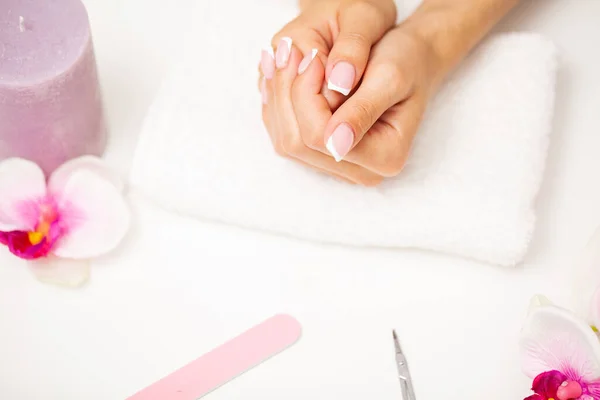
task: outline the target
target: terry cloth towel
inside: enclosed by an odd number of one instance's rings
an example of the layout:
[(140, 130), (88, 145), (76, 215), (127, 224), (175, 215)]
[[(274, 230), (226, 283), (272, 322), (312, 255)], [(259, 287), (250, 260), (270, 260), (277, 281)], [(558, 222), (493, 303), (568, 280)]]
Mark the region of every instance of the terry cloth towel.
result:
[(451, 77), (430, 105), (417, 137), (407, 165), (401, 174), (376, 188), (365, 188), (342, 183), (276, 156), (261, 120), (261, 101), (257, 86), (257, 69), (261, 49), (273, 34), (294, 16), (295, 10), (289, 3), (268, 1), (240, 2), (235, 13), (227, 9), (227, 2), (213, 0), (200, 2), (180, 60), (168, 75), (146, 117), (131, 172), (131, 187), (169, 210), (185, 215), (322, 242), (361, 246), (416, 248), (443, 252), (504, 266), (518, 265), (525, 255), (533, 233), (536, 217), (534, 201), (542, 180), (553, 115), (557, 58), (555, 46), (544, 38), (532, 33), (497, 34), (480, 45)]

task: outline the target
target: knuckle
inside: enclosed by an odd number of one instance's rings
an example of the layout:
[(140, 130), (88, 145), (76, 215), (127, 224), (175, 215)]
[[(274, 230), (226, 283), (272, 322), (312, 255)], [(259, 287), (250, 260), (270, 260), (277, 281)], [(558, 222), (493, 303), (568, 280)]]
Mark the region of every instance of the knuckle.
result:
[(261, 76), (260, 76), (257, 81), (257, 87), (259, 92), (261, 92), (263, 89), (266, 90), (266, 87), (264, 82), (264, 78)]
[(366, 37), (364, 33), (358, 32), (345, 32), (340, 40), (344, 41), (344, 52), (348, 54), (348, 55), (352, 55), (362, 50), (370, 49), (370, 40)]
[(322, 149), (325, 147), (322, 133), (309, 132), (304, 131), (301, 134), (303, 144), (307, 147), (311, 149), (316, 149), (314, 150)]
[(297, 156), (301, 156), (304, 152), (305, 146), (300, 139), (292, 135), (287, 135), (282, 138), (281, 143), (283, 148), (288, 155)]
[(401, 173), (405, 166), (407, 161), (408, 155), (406, 151), (402, 148), (397, 146), (392, 146), (389, 150), (385, 151), (381, 158), (379, 162), (378, 170), (381, 175), (387, 178), (395, 177)]
[(305, 23), (298, 17), (290, 22), (286, 25), (281, 28), (271, 39), (271, 44), (274, 49), (278, 47), (283, 37), (301, 37), (304, 30)]
[(376, 76), (385, 77), (387, 84), (387, 91), (391, 93), (396, 93), (401, 92), (406, 83), (406, 80), (404, 74), (398, 64), (390, 61), (384, 61), (377, 64), (376, 68), (372, 71)]
[(271, 122), (269, 118), (269, 114), (266, 109), (266, 107), (263, 107), (262, 114), (262, 118), (263, 124), (269, 134), (271, 134)]
[(387, 19), (385, 10), (378, 4), (372, 1), (363, 0), (359, 0), (351, 3), (347, 6), (347, 12), (360, 16), (363, 20), (368, 22), (370, 24), (376, 23), (377, 24), (381, 24)]
[(357, 116), (355, 124), (356, 133), (362, 132), (366, 132), (377, 119), (377, 108), (373, 101), (363, 98), (358, 101), (354, 102), (350, 111), (350, 115)]
[(288, 137), (284, 136), (278, 140), (278, 142), (281, 148), (286, 154), (290, 154), (291, 143)]
[(276, 154), (281, 157), (286, 158), (288, 155), (282, 145), (281, 141), (277, 140), (273, 140), (275, 141), (272, 141), (273, 148)]
[(286, 34), (287, 33), (282, 31), (274, 36), (273, 37), (271, 40), (271, 47), (273, 48), (274, 52), (276, 52), (282, 37), (289, 36)]
[(366, 187), (375, 187), (382, 183), (384, 178), (383, 176), (372, 174), (374, 175), (364, 175), (358, 178), (357, 177), (358, 184), (359, 184)]
[(271, 46), (275, 52), (280, 43), (282, 38), (288, 36), (290, 36), (289, 27), (286, 27), (280, 31), (273, 36), (271, 40)]
[(403, 76), (401, 69), (397, 63), (390, 61), (380, 61), (377, 65), (374, 72), (378, 75), (384, 76), (388, 79), (398, 80), (402, 80)]

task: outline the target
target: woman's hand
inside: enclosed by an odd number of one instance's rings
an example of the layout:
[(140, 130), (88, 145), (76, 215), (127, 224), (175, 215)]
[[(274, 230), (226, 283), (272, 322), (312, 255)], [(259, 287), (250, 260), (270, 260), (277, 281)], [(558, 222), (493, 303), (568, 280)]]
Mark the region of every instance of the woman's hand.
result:
[[(396, 28), (387, 31), (386, 24), (371, 31), (371, 22), (365, 20), (365, 16), (377, 19), (382, 2), (368, 2), (324, 0), (317, 3), (307, 0), (309, 6), (305, 14), (290, 24), (277, 36), (298, 34), (307, 39), (300, 40), (298, 49), (287, 39), (283, 40), (276, 57), (279, 61), (261, 81), (263, 104), (263, 118), (277, 152), (323, 172), (356, 183), (374, 186), (384, 178), (397, 175), (403, 168), (427, 103), (445, 77), (495, 25), (517, 4), (520, 0), (425, 0), (413, 15)], [(334, 66), (342, 65), (343, 60), (349, 60), (355, 71), (350, 98), (331, 102), (331, 93), (322, 90), (324, 82), (329, 81), (329, 86), (345, 94), (350, 85), (338, 79)], [(326, 21), (339, 21), (340, 32), (338, 38), (347, 38), (338, 46), (334, 28), (328, 31), (325, 25), (311, 25), (309, 15), (333, 15), (330, 8), (338, 10), (340, 18)], [(382, 39), (367, 52), (365, 44), (382, 35)], [(355, 53), (341, 49), (352, 49), (351, 43), (363, 43)], [(325, 57), (327, 47), (334, 47), (329, 58)], [(307, 30), (303, 28), (303, 23), (312, 26)], [(270, 65), (263, 61), (263, 70)], [(360, 55), (353, 59), (352, 54)]]
[(326, 74), (324, 63), (309, 51), (302, 61), (302, 52), (292, 44), (287, 66), (276, 70), (272, 79), (263, 81), (263, 119), (278, 153), (321, 171), (351, 182), (371, 186), (380, 183), (384, 177), (395, 176), (402, 170), (429, 98), (440, 81), (444, 70), (429, 43), (410, 29), (401, 26), (389, 31), (371, 50), (370, 59), (359, 87), (352, 94), (334, 113), (321, 91)]
[(289, 23), (272, 38), (271, 46), (263, 50), (261, 57), (261, 72), (268, 81), (273, 78), (276, 70), (286, 66), (290, 56), (291, 44), (295, 45), (303, 55), (311, 54), (315, 48), (319, 58), (326, 66), (327, 85), (323, 87), (323, 92), (332, 107), (339, 105), (360, 80), (367, 64), (371, 48), (396, 23), (396, 8), (394, 0), (300, 0), (301, 12), (299, 16)]
[(363, 80), (354, 94), (335, 112), (325, 128), (325, 141), (327, 150), (338, 160), (344, 159), (386, 177), (398, 174), (404, 165), (414, 136), (427, 103), (442, 81), (510, 10), (518, 4), (519, 0), (425, 0), (412, 16), (387, 34), (373, 49)]

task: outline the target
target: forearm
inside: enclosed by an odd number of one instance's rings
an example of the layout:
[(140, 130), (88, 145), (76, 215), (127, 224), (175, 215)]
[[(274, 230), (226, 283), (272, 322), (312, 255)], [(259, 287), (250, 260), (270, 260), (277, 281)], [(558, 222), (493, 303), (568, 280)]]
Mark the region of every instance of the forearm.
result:
[[(315, 3), (317, 3), (327, 1), (332, 1), (330, 0), (298, 0), (298, 5), (300, 10), (304, 10), (309, 7)], [(391, 1), (389, 0), (364, 0), (373, 3), (388, 3)], [(341, 0), (332, 0), (334, 1), (341, 2)]]
[(311, 3), (315, 1), (316, 0), (298, 0), (298, 5), (300, 10), (303, 10), (307, 8), (310, 4)]
[(415, 32), (429, 43), (438, 57), (444, 73), (454, 68), (490, 31), (497, 23), (502, 20), (521, 0), (424, 0), (414, 14), (400, 25)]

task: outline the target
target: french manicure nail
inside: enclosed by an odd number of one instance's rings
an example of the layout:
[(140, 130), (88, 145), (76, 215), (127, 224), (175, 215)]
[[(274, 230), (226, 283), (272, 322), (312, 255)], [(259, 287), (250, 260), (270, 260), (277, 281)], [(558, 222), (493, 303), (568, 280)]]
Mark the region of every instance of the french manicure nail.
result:
[(263, 104), (267, 104), (268, 100), (268, 96), (266, 88), (266, 78), (263, 77), (261, 84), (261, 96)]
[(281, 38), (281, 40), (277, 49), (276, 58), (276, 64), (277, 68), (284, 68), (287, 64), (291, 53), (292, 39), (288, 37)]
[(304, 57), (299, 66), (298, 70), (298, 74), (301, 74), (307, 69), (311, 62), (316, 56), (318, 52), (318, 50), (316, 49), (312, 49), (311, 54), (308, 55)]
[(328, 83), (328, 89), (336, 91), (346, 96), (350, 93), (351, 90), (354, 83), (355, 75), (355, 69), (350, 63), (343, 61), (336, 63), (330, 75)]
[(352, 128), (346, 123), (341, 123), (334, 131), (328, 140), (326, 144), (327, 149), (335, 159), (339, 163), (348, 153), (351, 149), (353, 144), (354, 138), (354, 134)]
[(261, 56), (261, 68), (262, 72), (266, 79), (272, 79), (274, 75), (275, 69), (275, 63), (273, 50), (271, 46), (268, 46), (262, 49)]

